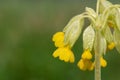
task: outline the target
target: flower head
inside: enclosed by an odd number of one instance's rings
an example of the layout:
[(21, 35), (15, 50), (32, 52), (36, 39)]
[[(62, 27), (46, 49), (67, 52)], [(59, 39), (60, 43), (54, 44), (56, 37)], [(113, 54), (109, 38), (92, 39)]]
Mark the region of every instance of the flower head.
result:
[[(95, 73), (97, 68), (100, 69), (100, 65), (98, 64), (101, 64), (101, 67), (106, 67), (107, 65), (107, 61), (103, 58), (103, 54), (106, 54), (106, 49), (112, 50), (115, 47), (118, 52), (120, 53), (120, 5), (115, 5), (106, 0), (102, 0), (97, 3), (96, 11), (91, 8), (89, 8), (87, 7), (85, 12), (72, 18), (68, 24), (67, 24), (63, 30), (63, 32), (58, 32), (54, 34), (52, 40), (57, 48), (54, 52), (53, 55), (54, 58), (59, 57), (59, 59), (64, 61), (67, 62), (71, 62), (71, 63), (75, 61), (73, 51), (72, 53), (71, 49), (81, 34), (82, 31), (83, 33), (83, 47), (84, 51), (81, 56), (81, 58), (77, 65), (81, 70), (93, 70), (95, 66)], [(90, 20), (90, 24), (88, 27), (84, 28), (83, 27), (85, 19), (85, 18), (89, 18), (87, 19)], [(91, 54), (92, 51), (95, 54)], [(92, 59), (93, 56), (95, 56), (96, 57)], [(84, 31), (81, 30), (85, 29), (84, 30)], [(109, 43), (108, 45), (106, 44)]]

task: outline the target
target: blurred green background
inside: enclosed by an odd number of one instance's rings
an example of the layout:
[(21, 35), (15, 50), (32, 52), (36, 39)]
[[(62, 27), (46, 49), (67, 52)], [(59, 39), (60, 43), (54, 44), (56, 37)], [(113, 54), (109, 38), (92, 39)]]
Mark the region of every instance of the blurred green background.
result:
[[(82, 39), (80, 38), (76, 43), (72, 50), (75, 54), (76, 59), (75, 63), (72, 64), (61, 61), (52, 57), (52, 54), (55, 49), (53, 42), (51, 40), (53, 34), (58, 31), (61, 31), (71, 18), (76, 15), (82, 13), (82, 12), (86, 6), (91, 7), (95, 9), (96, 0), (0, 0), (0, 80), (94, 80), (94, 71), (88, 72), (90, 71), (81, 71), (76, 65), (80, 58), (80, 56), (83, 50), (82, 45)], [(106, 60), (108, 61), (108, 65), (107, 67), (102, 69), (102, 80), (120, 80), (120, 54), (114, 49), (113, 51), (109, 52), (105, 55)], [(115, 3), (120, 3), (120, 0), (109, 0)], [(86, 21), (86, 25), (90, 24)]]

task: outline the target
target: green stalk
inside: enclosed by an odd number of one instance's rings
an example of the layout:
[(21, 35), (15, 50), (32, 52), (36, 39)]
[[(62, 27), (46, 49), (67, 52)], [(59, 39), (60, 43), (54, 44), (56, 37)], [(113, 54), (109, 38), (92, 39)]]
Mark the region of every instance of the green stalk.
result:
[(97, 48), (95, 52), (95, 80), (101, 80), (101, 70), (100, 57), (101, 56), (100, 49), (100, 38), (101, 36), (100, 31), (97, 31), (96, 34), (97, 38), (96, 36), (97, 45), (96, 48)]
[(99, 12), (100, 0), (97, 0), (96, 11), (98, 17)]
[[(97, 30), (96, 33), (96, 38), (97, 44), (96, 48), (97, 48), (95, 51), (95, 80), (101, 80), (101, 70), (100, 57), (101, 56), (100, 49), (100, 41), (101, 35), (99, 30)], [(97, 16), (99, 16), (99, 12), (100, 2), (102, 0), (97, 0), (96, 10)]]

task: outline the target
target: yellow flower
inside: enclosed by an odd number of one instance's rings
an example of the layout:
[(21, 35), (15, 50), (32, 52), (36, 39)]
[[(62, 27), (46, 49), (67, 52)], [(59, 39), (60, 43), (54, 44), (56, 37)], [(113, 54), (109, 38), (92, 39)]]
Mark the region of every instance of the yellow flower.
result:
[(64, 32), (58, 32), (54, 34), (52, 40), (53, 41), (55, 42), (55, 46), (58, 47), (63, 47), (64, 45)]
[(84, 63), (83, 59), (80, 59), (80, 60), (77, 65), (80, 69), (86, 71), (84, 70), (88, 70), (87, 69)]
[(89, 61), (88, 70), (91, 71), (94, 69), (94, 63), (91, 62), (93, 61)]
[(81, 57), (83, 58), (81, 59), (92, 59), (92, 54), (91, 54), (89, 49), (88, 49), (84, 51)]
[(107, 61), (102, 57), (101, 56), (100, 61), (102, 67), (106, 67), (107, 65)]
[(115, 43), (113, 42), (112, 42), (108, 44), (108, 49), (111, 50), (115, 47)]
[(87, 59), (80, 59), (80, 60), (77, 65), (80, 69), (84, 71), (87, 70), (92, 71), (94, 68), (94, 64), (92, 63), (93, 62)]
[(62, 47), (58, 48), (55, 52), (54, 50), (53, 56), (56, 57), (54, 58), (59, 57), (59, 59), (65, 61), (65, 62), (69, 62), (73, 63), (74, 61), (74, 55), (70, 48), (68, 47), (70, 46), (64, 46), (66, 47)]

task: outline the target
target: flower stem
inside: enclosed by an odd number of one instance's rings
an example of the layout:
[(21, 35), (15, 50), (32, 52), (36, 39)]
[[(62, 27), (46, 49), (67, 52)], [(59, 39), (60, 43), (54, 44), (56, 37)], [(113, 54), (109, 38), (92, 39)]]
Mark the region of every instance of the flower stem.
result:
[(97, 0), (96, 10), (97, 16), (99, 14), (99, 10), (100, 0)]
[(99, 31), (98, 30), (96, 34), (97, 38), (96, 36), (97, 42), (97, 47), (96, 45), (97, 49), (95, 52), (95, 80), (101, 80), (101, 70), (100, 57), (101, 56), (100, 49), (100, 39), (101, 35)]
[[(101, 80), (101, 70), (100, 57), (101, 56), (100, 49), (100, 43), (101, 35), (99, 30), (97, 31), (96, 32), (96, 37), (97, 35), (96, 39), (97, 43), (96, 49), (97, 48), (95, 51), (95, 80)], [(102, 0), (97, 0), (96, 10), (97, 16), (99, 15), (100, 1)]]

